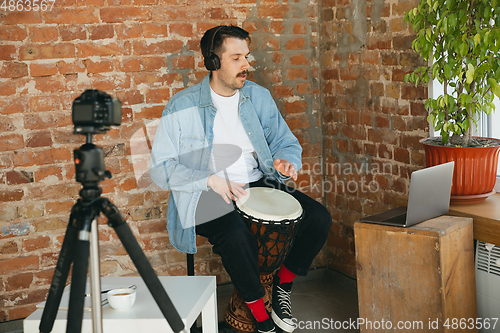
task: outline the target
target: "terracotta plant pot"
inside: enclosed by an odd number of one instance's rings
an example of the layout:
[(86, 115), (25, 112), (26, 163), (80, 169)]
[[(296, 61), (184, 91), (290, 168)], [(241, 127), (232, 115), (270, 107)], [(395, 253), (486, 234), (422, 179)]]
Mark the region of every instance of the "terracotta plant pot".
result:
[(495, 193), (494, 188), (496, 181), (498, 161), (500, 151), (500, 140), (485, 138), (484, 139), (499, 141), (499, 146), (487, 147), (448, 147), (432, 145), (425, 142), (427, 139), (419, 140), (424, 146), (427, 167), (433, 166), (451, 161), (455, 161), (451, 198), (451, 203), (460, 204), (467, 204), (480, 202), (484, 201), (487, 197)]

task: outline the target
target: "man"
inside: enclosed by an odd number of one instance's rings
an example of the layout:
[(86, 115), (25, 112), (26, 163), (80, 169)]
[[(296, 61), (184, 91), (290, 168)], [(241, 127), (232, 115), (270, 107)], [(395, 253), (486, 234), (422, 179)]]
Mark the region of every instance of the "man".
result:
[[(294, 328), (291, 312), (290, 295), (293, 278), (297, 275), (306, 275), (313, 260), (326, 241), (331, 221), (328, 211), (319, 203), (301, 192), (283, 185), (283, 181), (288, 178), (297, 179), (297, 171), (301, 166), (301, 147), (283, 119), (267, 89), (247, 80), (249, 65), (248, 61), (250, 40), (248, 32), (236, 26), (220, 26), (207, 30), (200, 43), (206, 66), (210, 73), (201, 83), (183, 90), (172, 97), (165, 109), (155, 137), (151, 160), (151, 177), (160, 187), (170, 189), (173, 198), (168, 205), (167, 226), (171, 243), (179, 250), (190, 253), (196, 253), (196, 234), (206, 237), (213, 246), (213, 251), (221, 256), (222, 262), (234, 285), (256, 319), (258, 332), (276, 332), (276, 324), (286, 332), (292, 332)], [(247, 186), (258, 186), (271, 187), (290, 193), (299, 201), (306, 215), (299, 227), (294, 244), (284, 264), (275, 276), (273, 283), (273, 310), (271, 316), (266, 311), (263, 300), (265, 292), (259, 278), (257, 240), (230, 203), (245, 195)]]

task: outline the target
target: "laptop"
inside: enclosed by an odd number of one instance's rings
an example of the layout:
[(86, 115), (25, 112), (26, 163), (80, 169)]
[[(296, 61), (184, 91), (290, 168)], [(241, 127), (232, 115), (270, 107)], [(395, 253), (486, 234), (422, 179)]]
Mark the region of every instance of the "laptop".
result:
[(370, 223), (401, 227), (409, 227), (416, 224), (448, 213), (450, 201), (454, 162), (446, 163), (416, 171), (411, 174), (410, 186), (408, 203), (408, 207), (399, 207), (377, 214), (362, 218), (360, 221)]

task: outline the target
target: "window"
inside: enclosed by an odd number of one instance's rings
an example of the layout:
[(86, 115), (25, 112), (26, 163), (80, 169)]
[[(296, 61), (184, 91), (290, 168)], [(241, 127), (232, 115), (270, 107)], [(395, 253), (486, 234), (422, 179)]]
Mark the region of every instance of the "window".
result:
[[(495, 97), (494, 101), (495, 105), (495, 112), (490, 116), (489, 116), (487, 120), (488, 122), (487, 126), (488, 130), (488, 135), (489, 137), (498, 138), (500, 139), (500, 101), (499, 99)], [(495, 187), (495, 191), (500, 192), (500, 162), (497, 171), (497, 179)]]
[[(490, 137), (500, 139), (500, 101), (496, 96), (494, 100), (495, 106), (495, 112), (491, 115), (487, 117), (482, 117), (481, 121), (477, 123), (477, 127), (474, 132), (478, 136)], [(439, 83), (439, 81), (435, 80), (430, 82), (429, 87), (429, 97), (433, 97), (438, 96), (444, 94), (443, 85)], [(495, 188), (495, 191), (500, 192), (500, 162), (497, 171), (497, 180)], [(440, 135), (438, 131), (434, 131), (430, 123), (430, 130), (431, 136), (438, 136)]]

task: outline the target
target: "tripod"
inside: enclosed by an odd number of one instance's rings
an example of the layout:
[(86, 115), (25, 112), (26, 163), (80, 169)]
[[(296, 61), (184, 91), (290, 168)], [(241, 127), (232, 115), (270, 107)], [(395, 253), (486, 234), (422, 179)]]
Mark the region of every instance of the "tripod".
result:
[(66, 332), (81, 333), (87, 272), (90, 258), (92, 316), (94, 333), (102, 333), (101, 292), (100, 282), (97, 219), (101, 212), (107, 217), (108, 223), (115, 231), (135, 265), (158, 306), (174, 332), (185, 332), (184, 324), (160, 282), (148, 260), (117, 207), (108, 199), (100, 196), (102, 191), (97, 184), (106, 177), (111, 178), (110, 172), (105, 170), (103, 150), (92, 144), (92, 134), (87, 134), (87, 143), (74, 151), (76, 172), (76, 178), (83, 186), (78, 201), (72, 208), (68, 225), (39, 327), (41, 333), (51, 332), (71, 265), (73, 264)]

